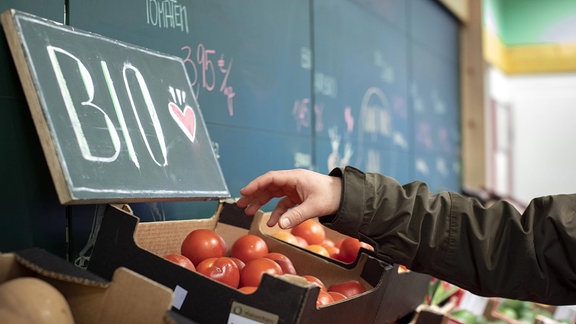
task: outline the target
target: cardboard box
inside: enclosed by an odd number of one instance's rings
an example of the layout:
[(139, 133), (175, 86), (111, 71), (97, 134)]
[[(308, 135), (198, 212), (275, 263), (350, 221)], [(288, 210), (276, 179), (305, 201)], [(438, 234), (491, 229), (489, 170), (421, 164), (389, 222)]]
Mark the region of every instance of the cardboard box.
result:
[(433, 305), (432, 306), (423, 304), (416, 308), (416, 314), (411, 322), (411, 323), (416, 324), (462, 324), (462, 322), (454, 318), (449, 313), (454, 310), (456, 306), (456, 301), (450, 301), (445, 304), (441, 306)]
[(413, 271), (404, 272), (399, 269), (397, 264), (392, 271), (390, 281), (377, 314), (378, 323), (392, 323), (410, 314), (415, 312), (419, 305), (421, 305), (425, 300), (431, 278), (431, 276)]
[[(376, 314), (375, 323), (383, 324), (388, 323), (393, 323), (402, 318), (414, 312), (418, 306), (422, 304), (428, 291), (429, 284), (432, 276), (412, 271), (404, 271), (400, 269), (399, 265), (394, 265), (387, 275), (389, 276), (388, 283)], [(279, 230), (279, 226), (268, 227), (263, 220), (256, 221), (251, 224), (251, 232), (261, 235), (263, 234), (270, 235)], [(268, 238), (267, 243), (275, 249), (284, 250), (286, 254), (290, 254), (291, 248), (286, 249), (286, 245), (272, 238)], [(335, 242), (345, 237), (345, 235), (325, 227), (327, 237), (331, 239)], [(345, 267), (346, 265), (340, 261), (324, 258)], [(372, 254), (367, 249), (363, 253)], [(330, 278), (337, 281), (338, 277)], [(262, 219), (268, 219), (263, 214)]]
[(122, 267), (116, 269), (112, 275), (110, 281), (106, 280), (80, 268), (41, 249), (35, 248), (11, 253), (0, 254), (0, 283), (13, 279), (26, 276), (39, 278), (49, 283), (59, 290), (68, 301), (76, 323), (98, 324), (109, 323), (173, 323), (182, 321), (170, 315), (171, 311), (172, 294), (171, 290), (133, 271)]
[[(344, 322), (365, 323), (384, 322), (377, 319), (378, 311), (391, 278), (393, 267), (365, 251), (361, 252), (358, 259), (353, 264), (344, 264), (288, 244), (262, 232), (261, 225), (266, 217), (261, 211), (253, 217), (248, 217), (234, 203), (222, 202), (213, 217), (206, 219), (139, 223), (139, 218), (113, 206), (107, 206), (88, 269), (106, 278), (111, 277), (117, 267), (127, 267), (174, 290), (173, 309), (194, 321), (202, 323), (226, 323), (234, 319), (249, 319), (265, 323), (329, 323)], [(247, 233), (257, 234), (265, 239), (271, 251), (283, 253), (292, 260), (298, 273), (318, 276), (326, 285), (351, 279), (359, 280), (371, 289), (359, 296), (318, 309), (316, 303), (319, 287), (289, 281), (265, 274), (257, 291), (248, 295), (165, 260), (163, 256), (169, 253), (178, 253), (183, 239), (192, 229), (210, 228), (222, 235), (229, 245), (238, 237)]]

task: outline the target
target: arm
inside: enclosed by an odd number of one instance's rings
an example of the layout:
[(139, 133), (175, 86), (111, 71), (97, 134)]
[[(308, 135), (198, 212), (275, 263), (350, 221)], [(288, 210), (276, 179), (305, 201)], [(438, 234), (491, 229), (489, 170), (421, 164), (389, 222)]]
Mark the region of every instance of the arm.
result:
[(426, 273), (450, 282), (479, 295), (504, 297), (529, 300), (550, 304), (576, 304), (576, 195), (559, 195), (539, 198), (532, 201), (522, 215), (507, 202), (500, 202), (487, 209), (475, 200), (451, 193), (432, 194), (423, 183), (415, 182), (402, 186), (392, 179), (378, 174), (364, 173), (348, 166), (344, 169), (335, 169), (331, 175), (343, 178), (343, 195), (337, 214), (320, 218), (326, 226), (374, 244), (380, 257), (391, 262), (403, 264), (415, 271)]

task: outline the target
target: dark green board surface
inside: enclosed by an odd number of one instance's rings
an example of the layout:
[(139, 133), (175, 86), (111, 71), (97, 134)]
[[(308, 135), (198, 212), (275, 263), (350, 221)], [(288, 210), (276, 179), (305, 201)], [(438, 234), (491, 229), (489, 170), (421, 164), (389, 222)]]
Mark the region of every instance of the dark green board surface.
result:
[(4, 13), (3, 22), (5, 29), (12, 23), (11, 48), (23, 51), (17, 68), (29, 73), (32, 86), (25, 89), (41, 138), (45, 138), (43, 145), (61, 201), (67, 203), (151, 201), (161, 199), (212, 199), (229, 196), (200, 111), (197, 104), (182, 60), (177, 57), (123, 43), (62, 25), (14, 10), (11, 15)]
[[(78, 0), (62, 1), (20, 0), (0, 2), (1, 9), (14, 8), (61, 21), (66, 13), (67, 24), (112, 38), (178, 56), (183, 59), (231, 195), (236, 197), (239, 189), (254, 177), (271, 169), (302, 167), (327, 172), (333, 163), (344, 162), (347, 153), (350, 163), (364, 170), (382, 172), (401, 181), (426, 180), (433, 190), (460, 190), (458, 22), (436, 0), (214, 0), (208, 1), (186, 0), (169, 1), (151, 0)], [(73, 258), (86, 241), (95, 212), (94, 205), (60, 206), (7, 45), (4, 41), (0, 45), (0, 108), (0, 117), (3, 151), (10, 152), (1, 165), (7, 186), (0, 187), (0, 200), (6, 209), (0, 221), (0, 251), (32, 245), (46, 247), (62, 255), (65, 245)], [(212, 201), (139, 203), (130, 204), (144, 220), (198, 218), (211, 216), (215, 206)], [(380, 132), (372, 125), (361, 125), (365, 111), (388, 122), (388, 132)], [(171, 20), (170, 11), (160, 11), (162, 5), (173, 5), (181, 15), (177, 20)], [(65, 226), (69, 226), (69, 241), (65, 243)]]
[[(0, 251), (8, 251), (33, 246), (40, 246), (63, 255), (66, 248), (65, 218), (66, 208), (59, 203), (22, 88), (8, 46), (3, 30), (0, 34), (0, 149), (3, 153), (0, 165), (0, 174), (2, 181), (0, 188), (0, 204), (2, 208), (0, 215)], [(2, 0), (0, 4), (0, 12), (13, 8), (39, 15), (64, 23), (64, 0)]]

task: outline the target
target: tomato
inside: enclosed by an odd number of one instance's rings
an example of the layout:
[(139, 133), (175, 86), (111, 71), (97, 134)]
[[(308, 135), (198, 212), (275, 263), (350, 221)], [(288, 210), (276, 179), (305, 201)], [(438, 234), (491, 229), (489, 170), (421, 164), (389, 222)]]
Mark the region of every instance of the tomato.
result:
[(318, 277), (311, 275), (303, 275), (302, 277), (306, 279), (307, 281), (316, 285), (320, 287), (322, 291), (323, 290), (327, 290), (326, 286), (325, 285), (322, 280), (321, 281)]
[(206, 259), (199, 263), (196, 268), (198, 273), (200, 273), (212, 279), (227, 285), (234, 288), (238, 288), (240, 280), (240, 272), (237, 265), (231, 258), (227, 257), (220, 257), (216, 258), (210, 258)]
[(271, 252), (264, 256), (267, 258), (273, 260), (280, 265), (281, 269), (282, 267), (283, 274), (297, 274), (296, 270), (291, 260), (286, 255), (276, 252)]
[(328, 291), (338, 292), (344, 295), (348, 298), (362, 293), (366, 291), (366, 289), (359, 281), (355, 280), (350, 280), (339, 283), (336, 283), (329, 286)]
[(339, 252), (337, 258), (339, 260), (346, 263), (351, 263), (355, 261), (361, 246), (361, 243), (357, 238), (348, 237), (341, 240)]
[(245, 265), (245, 261), (244, 263), (243, 261), (239, 259), (234, 257), (230, 257), (237, 265), (240, 272), (244, 267)]
[(208, 229), (198, 229), (190, 232), (183, 241), (181, 245), (181, 254), (190, 259), (196, 267), (202, 260), (213, 257), (221, 257), (225, 255), (227, 248), (226, 242), (224, 240), (219, 234), (212, 230)]
[(339, 249), (340, 249), (342, 244), (344, 240), (345, 239), (341, 239), (335, 242), (335, 247)]
[(196, 270), (194, 265), (190, 259), (180, 254), (169, 254), (164, 256), (164, 258), (183, 267), (188, 269), (192, 271)]
[(280, 240), (290, 244), (297, 245), (298, 245), (298, 239), (289, 231), (285, 230), (281, 230), (281, 231), (274, 232), (272, 236)]
[(237, 258), (245, 262), (245, 263), (251, 260), (264, 257), (269, 251), (268, 247), (266, 243), (261, 237), (251, 234), (247, 234), (240, 237), (234, 242), (229, 256)]
[(365, 242), (362, 242), (361, 240), (360, 244), (361, 248), (362, 248), (366, 249), (370, 251), (374, 251), (375, 250), (373, 246)]
[(307, 244), (321, 244), (324, 240), (326, 236), (325, 230), (322, 224), (318, 220), (314, 219), (309, 219), (295, 226), (291, 229), (291, 233), (296, 236), (301, 237), (306, 240)]
[(326, 257), (330, 257), (330, 255), (328, 251), (324, 246), (317, 244), (311, 244), (306, 247), (306, 249), (312, 252)]
[(297, 243), (296, 245), (302, 248), (306, 248), (308, 246), (308, 242), (303, 238), (298, 236), (295, 236)]
[(346, 299), (348, 297), (343, 294), (339, 292), (333, 291), (328, 291), (328, 292), (333, 298), (334, 302), (335, 302)]
[(330, 304), (334, 302), (334, 300), (332, 296), (326, 291), (324, 290), (320, 290), (316, 302), (316, 306), (319, 307), (325, 306)]
[(256, 286), (256, 287), (260, 284), (263, 274), (266, 273), (272, 275), (279, 275), (283, 274), (282, 269), (279, 264), (272, 260), (267, 258), (259, 258), (248, 261), (243, 269), (240, 274), (240, 287), (249, 286)]
[(254, 293), (257, 289), (257, 287), (253, 286), (246, 286), (238, 288), (242, 293), (246, 294), (250, 294)]
[(322, 243), (319, 244), (325, 247), (326, 247), (330, 246), (335, 247), (335, 243), (332, 239), (326, 238), (325, 238)]
[(337, 259), (338, 259), (338, 256), (340, 249), (334, 246), (332, 246), (326, 245), (328, 246), (324, 246), (324, 247), (327, 251), (330, 258)]

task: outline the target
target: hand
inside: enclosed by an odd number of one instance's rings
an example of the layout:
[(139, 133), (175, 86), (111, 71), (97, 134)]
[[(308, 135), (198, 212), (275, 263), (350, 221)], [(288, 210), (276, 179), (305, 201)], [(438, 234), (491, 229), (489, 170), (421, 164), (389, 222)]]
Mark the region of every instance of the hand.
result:
[(271, 171), (256, 178), (240, 190), (241, 197), (236, 204), (241, 208), (245, 208), (245, 214), (252, 215), (272, 199), (282, 197), (272, 212), (270, 218), (267, 222), (267, 226), (273, 226), (278, 223), (280, 227), (285, 229), (293, 227), (307, 219), (329, 215), (336, 213), (340, 205), (342, 182), (340, 178), (321, 174), (313, 171), (302, 169)]

